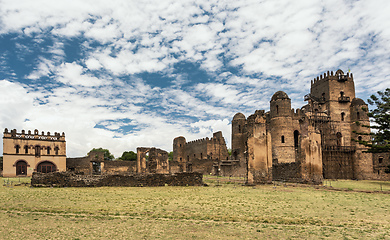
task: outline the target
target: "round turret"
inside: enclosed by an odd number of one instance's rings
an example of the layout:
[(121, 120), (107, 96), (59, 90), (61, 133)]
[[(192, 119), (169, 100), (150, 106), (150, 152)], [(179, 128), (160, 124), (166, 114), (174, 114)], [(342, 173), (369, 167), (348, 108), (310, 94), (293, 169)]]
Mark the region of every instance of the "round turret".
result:
[(354, 98), (351, 103), (351, 107), (357, 106), (368, 105), (364, 102), (365, 101), (359, 98)]
[(185, 149), (186, 140), (183, 136), (179, 136), (179, 137), (174, 138), (173, 143), (173, 160), (175, 161), (182, 162), (184, 161)]
[(244, 114), (240, 113), (236, 113), (233, 118), (233, 121), (238, 120), (245, 120), (246, 119)]
[(270, 114), (271, 118), (276, 117), (282, 117), (280, 116), (287, 117), (291, 117), (291, 100), (286, 93), (282, 91), (277, 91), (272, 97), (270, 103)]
[(279, 91), (277, 92), (272, 96), (271, 101), (275, 101), (281, 99), (287, 99), (291, 100), (290, 99), (286, 93), (282, 91)]

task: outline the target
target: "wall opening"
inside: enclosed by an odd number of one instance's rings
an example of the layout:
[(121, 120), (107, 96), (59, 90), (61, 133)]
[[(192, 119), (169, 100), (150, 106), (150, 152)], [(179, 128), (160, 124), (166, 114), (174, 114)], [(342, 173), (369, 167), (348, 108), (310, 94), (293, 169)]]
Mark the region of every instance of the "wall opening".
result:
[(28, 146), (26, 145), (24, 146), (25, 154), (28, 154)]
[(27, 174), (27, 163), (23, 160), (21, 160), (16, 163), (16, 175), (21, 176), (26, 176)]
[(341, 146), (342, 144), (342, 134), (339, 132), (336, 133), (337, 142), (337, 146)]
[(20, 147), (21, 146), (17, 145), (15, 147), (16, 154), (19, 154), (19, 151)]
[(341, 114), (341, 121), (344, 121), (345, 119), (345, 113), (343, 111)]
[(299, 132), (300, 131), (296, 130), (294, 132), (294, 148), (297, 149), (299, 144)]
[(279, 112), (279, 108), (277, 104), (276, 106), (276, 112), (278, 115)]
[(56, 165), (51, 162), (47, 161), (45, 161), (38, 164), (37, 168), (37, 172), (46, 173), (55, 172), (56, 170)]
[(281, 136), (281, 143), (285, 143), (285, 137), (283, 136)]
[(47, 155), (50, 155), (50, 152), (51, 148), (49, 147), (47, 147)]
[(38, 145), (36, 145), (35, 148), (35, 155), (36, 157), (40, 157), (41, 153), (41, 147)]
[(378, 161), (380, 165), (383, 161), (383, 157), (379, 157), (378, 160)]
[(360, 114), (361, 113), (357, 112), (357, 120), (360, 120)]

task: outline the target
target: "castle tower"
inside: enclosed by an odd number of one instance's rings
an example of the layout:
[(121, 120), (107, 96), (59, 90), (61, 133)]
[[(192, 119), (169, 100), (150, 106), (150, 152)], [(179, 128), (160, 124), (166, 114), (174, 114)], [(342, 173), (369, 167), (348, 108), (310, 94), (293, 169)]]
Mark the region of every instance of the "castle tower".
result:
[[(322, 105), (322, 111), (326, 112), (336, 127), (331, 134), (336, 136), (327, 135), (328, 139), (324, 139), (326, 145), (351, 146), (351, 134), (350, 121), (351, 123), (350, 106), (351, 100), (355, 98), (355, 88), (352, 74), (349, 73), (345, 74), (342, 70), (338, 70), (334, 75), (333, 72), (328, 72), (318, 77), (312, 81), (310, 96)], [(319, 109), (314, 109), (315, 114)], [(330, 140), (330, 138), (335, 139), (335, 141)]]
[(240, 166), (245, 166), (245, 155), (244, 157), (246, 138), (247, 138), (246, 133), (246, 119), (243, 113), (238, 113), (234, 115), (232, 122), (232, 159), (235, 160), (240, 160)]
[(277, 91), (272, 97), (270, 103), (270, 127), (272, 143), (272, 159), (276, 160), (280, 163), (286, 163), (295, 162), (294, 137), (294, 130), (292, 126), (291, 100), (286, 93), (282, 91)]
[(185, 150), (186, 140), (183, 136), (178, 136), (180, 137), (176, 137), (173, 141), (173, 161), (177, 161), (182, 167), (182, 170), (184, 170), (186, 165), (186, 160), (185, 156), (186, 152)]
[(369, 117), (367, 116), (368, 106), (362, 99), (358, 98), (354, 98), (351, 102), (350, 109), (351, 122), (350, 124), (352, 132), (352, 145), (354, 145), (356, 149), (354, 160), (354, 166), (355, 178), (360, 179), (365, 179), (369, 178), (372, 173), (373, 168), (372, 155), (371, 153), (364, 153), (368, 148), (356, 141), (370, 141), (370, 135), (366, 135), (371, 131), (369, 127), (364, 127), (370, 125)]

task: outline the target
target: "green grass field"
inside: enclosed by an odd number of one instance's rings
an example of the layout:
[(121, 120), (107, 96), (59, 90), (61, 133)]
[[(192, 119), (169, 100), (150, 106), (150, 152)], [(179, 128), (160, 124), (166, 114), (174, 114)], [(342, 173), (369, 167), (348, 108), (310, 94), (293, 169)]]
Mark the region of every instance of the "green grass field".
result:
[[(309, 187), (262, 185), (251, 187), (242, 186), (237, 183), (221, 182), (209, 179), (209, 187), (161, 187), (139, 188), (117, 187), (85, 188), (32, 188), (23, 185), (15, 186), (19, 179), (11, 179), (16, 182), (11, 184), (9, 179), (1, 179), (0, 194), (0, 239), (390, 239), (390, 194), (334, 191)], [(364, 181), (345, 181), (345, 185), (355, 184), (359, 187), (368, 183)], [(28, 182), (29, 178), (20, 180)]]

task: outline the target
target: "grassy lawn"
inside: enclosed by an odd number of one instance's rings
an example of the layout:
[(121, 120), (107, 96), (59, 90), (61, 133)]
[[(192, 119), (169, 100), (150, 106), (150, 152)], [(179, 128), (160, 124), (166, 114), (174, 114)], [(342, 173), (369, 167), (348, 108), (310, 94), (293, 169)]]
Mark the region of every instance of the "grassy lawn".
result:
[(162, 187), (138, 188), (116, 187), (86, 188), (32, 188), (25, 186), (4, 185), (1, 178), (0, 193), (0, 239), (172, 239), (390, 239), (390, 195), (378, 193), (342, 192), (303, 187), (262, 185), (254, 187), (247, 187), (232, 183), (216, 184), (209, 179), (210, 187)]

